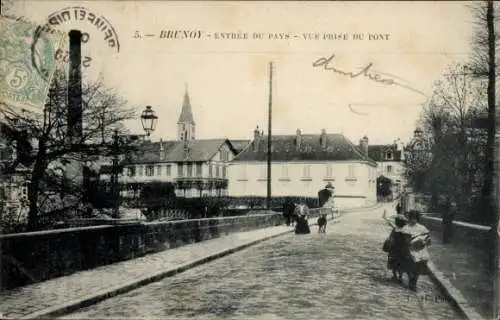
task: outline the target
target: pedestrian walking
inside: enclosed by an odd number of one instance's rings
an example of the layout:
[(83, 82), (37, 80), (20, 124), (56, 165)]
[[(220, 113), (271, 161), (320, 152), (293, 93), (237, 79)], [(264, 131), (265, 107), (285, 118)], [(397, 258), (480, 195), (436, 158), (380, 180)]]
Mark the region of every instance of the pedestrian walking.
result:
[(308, 234), (310, 233), (310, 229), (308, 224), (307, 215), (307, 208), (305, 205), (301, 204), (302, 205), (297, 206), (297, 210), (296, 214), (298, 215), (298, 219), (296, 224), (295, 231), (296, 234)]
[(283, 213), (286, 223), (287, 226), (290, 226), (292, 224), (293, 214), (295, 209), (295, 205), (291, 199), (290, 198), (286, 198), (284, 203), (283, 206)]
[(403, 214), (403, 208), (401, 202), (402, 201), (398, 201), (396, 207), (396, 212), (398, 215)]
[(409, 255), (408, 266), (405, 266), (409, 277), (409, 288), (415, 292), (417, 289), (417, 284), (419, 276), (427, 273), (427, 265), (429, 258), (429, 254), (427, 248), (431, 242), (429, 230), (424, 226), (418, 223), (419, 221), (420, 213), (415, 210), (410, 210), (408, 213), (408, 223), (402, 230), (402, 232), (405, 236), (409, 251)]
[(407, 270), (408, 264), (408, 255), (409, 257), (408, 247), (404, 233), (402, 231), (407, 222), (405, 215), (396, 215), (393, 223), (390, 219), (386, 218), (385, 210), (383, 217), (389, 224), (393, 228), (389, 236), (385, 241), (383, 247), (383, 251), (388, 253), (387, 268), (392, 271), (392, 280), (395, 281), (402, 282), (402, 275)]
[(442, 213), (442, 219), (443, 229), (442, 240), (443, 244), (447, 244), (451, 242), (452, 238), (453, 226), (453, 220), (457, 209), (456, 202), (452, 201), (447, 203)]

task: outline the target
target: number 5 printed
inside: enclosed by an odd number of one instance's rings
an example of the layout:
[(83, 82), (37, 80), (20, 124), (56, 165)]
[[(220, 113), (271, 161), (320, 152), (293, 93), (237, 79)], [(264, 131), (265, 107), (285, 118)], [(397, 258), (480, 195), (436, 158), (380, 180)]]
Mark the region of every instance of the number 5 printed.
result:
[(9, 86), (13, 89), (18, 90), (22, 89), (27, 83), (28, 81), (28, 73), (26, 70), (19, 68), (15, 68), (7, 77), (7, 82)]

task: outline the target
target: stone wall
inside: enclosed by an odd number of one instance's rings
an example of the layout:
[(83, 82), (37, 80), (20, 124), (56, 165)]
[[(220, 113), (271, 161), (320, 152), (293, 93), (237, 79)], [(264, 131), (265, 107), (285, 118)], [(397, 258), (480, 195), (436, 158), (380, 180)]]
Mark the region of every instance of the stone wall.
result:
[[(491, 236), (489, 232), (490, 228), (486, 226), (477, 225), (455, 221), (453, 223), (453, 241), (456, 245), (458, 243), (464, 245), (464, 247), (468, 247), (472, 246), (478, 249), (484, 249), (491, 241)], [(429, 230), (437, 235), (441, 236), (443, 231), (442, 220), (439, 218), (422, 216), (420, 219), (420, 223), (426, 226)]]
[(0, 288), (11, 288), (70, 274), (74, 272), (141, 256), (146, 254), (218, 237), (234, 232), (239, 232), (262, 228), (275, 226), (283, 224), (282, 214), (260, 214), (244, 216), (162, 222), (137, 223), (64, 229), (6, 235), (0, 235), (0, 251), (1, 255), (0, 276)]

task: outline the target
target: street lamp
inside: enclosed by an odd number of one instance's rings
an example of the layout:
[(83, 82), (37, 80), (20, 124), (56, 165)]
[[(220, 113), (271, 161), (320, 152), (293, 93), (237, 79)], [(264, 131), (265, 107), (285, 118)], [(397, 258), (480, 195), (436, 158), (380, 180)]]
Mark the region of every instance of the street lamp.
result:
[(153, 111), (151, 106), (146, 106), (145, 110), (142, 112), (140, 117), (141, 119), (142, 126), (147, 136), (150, 136), (151, 132), (155, 130), (158, 120), (158, 115), (157, 117), (154, 111)]
[[(115, 130), (113, 135), (112, 150), (112, 170), (111, 181), (113, 204), (114, 216), (119, 217), (120, 192), (119, 179), (119, 174), (122, 170), (122, 168), (119, 164), (121, 151), (122, 147), (121, 144), (126, 143), (130, 143), (130, 137), (120, 137), (118, 131), (119, 130)], [(151, 106), (146, 106), (145, 110), (142, 112), (140, 117), (143, 128), (147, 136), (150, 136), (151, 132), (155, 130), (158, 121), (158, 117), (153, 110)]]

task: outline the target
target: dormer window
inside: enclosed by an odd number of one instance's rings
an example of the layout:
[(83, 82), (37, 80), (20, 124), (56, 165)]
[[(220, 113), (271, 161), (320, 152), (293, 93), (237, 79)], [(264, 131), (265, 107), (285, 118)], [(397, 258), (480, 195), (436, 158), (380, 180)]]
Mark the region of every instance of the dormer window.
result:
[(393, 155), (392, 151), (387, 151), (386, 154), (386, 160), (393, 160)]

